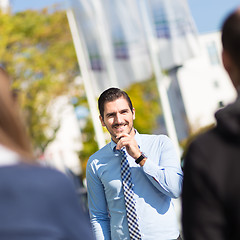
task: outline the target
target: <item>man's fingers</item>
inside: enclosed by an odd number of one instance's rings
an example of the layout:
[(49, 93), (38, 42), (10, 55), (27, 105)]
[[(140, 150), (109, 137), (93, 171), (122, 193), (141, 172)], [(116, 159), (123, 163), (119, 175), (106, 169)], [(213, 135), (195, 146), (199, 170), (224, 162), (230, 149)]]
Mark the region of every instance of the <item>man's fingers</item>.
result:
[(118, 150), (119, 150), (123, 147), (126, 147), (127, 151), (130, 153), (129, 151), (135, 151), (136, 147), (138, 150), (138, 146), (134, 138), (133, 140), (131, 137), (121, 137), (121, 138), (118, 142), (116, 148)]
[(117, 144), (116, 149), (119, 150), (123, 147), (125, 146), (126, 148), (130, 143), (131, 141), (132, 140), (127, 137), (129, 136), (120, 136), (119, 139), (120, 139)]

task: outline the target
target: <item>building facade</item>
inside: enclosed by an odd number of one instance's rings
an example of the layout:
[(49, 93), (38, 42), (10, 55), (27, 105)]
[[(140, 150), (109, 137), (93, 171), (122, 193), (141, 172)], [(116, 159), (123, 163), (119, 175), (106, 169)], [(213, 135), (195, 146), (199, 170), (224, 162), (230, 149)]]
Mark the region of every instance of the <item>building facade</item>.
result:
[(236, 96), (236, 93), (230, 79), (223, 66), (221, 56), (222, 51), (221, 38), (221, 32), (213, 32), (199, 35), (199, 39), (200, 53), (194, 58), (187, 60), (183, 66), (179, 67), (174, 78), (171, 77), (168, 91), (169, 97), (169, 101), (171, 105), (173, 117), (178, 138), (179, 141), (183, 140), (188, 136), (196, 132), (200, 129), (214, 123), (215, 122), (214, 113), (220, 108), (232, 102)]

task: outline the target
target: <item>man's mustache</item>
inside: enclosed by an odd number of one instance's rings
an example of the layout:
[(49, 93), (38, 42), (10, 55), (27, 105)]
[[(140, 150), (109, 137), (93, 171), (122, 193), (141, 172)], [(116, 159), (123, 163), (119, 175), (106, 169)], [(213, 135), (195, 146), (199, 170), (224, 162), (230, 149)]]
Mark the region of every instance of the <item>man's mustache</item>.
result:
[(124, 123), (116, 124), (113, 125), (113, 127), (117, 127), (126, 125), (125, 121)]

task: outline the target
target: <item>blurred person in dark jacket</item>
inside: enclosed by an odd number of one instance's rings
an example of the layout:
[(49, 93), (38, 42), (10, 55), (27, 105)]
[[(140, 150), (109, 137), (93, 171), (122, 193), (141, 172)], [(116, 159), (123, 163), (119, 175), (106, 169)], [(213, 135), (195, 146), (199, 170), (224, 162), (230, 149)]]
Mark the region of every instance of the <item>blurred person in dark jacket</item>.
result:
[(238, 95), (235, 102), (218, 111), (215, 115), (217, 123), (215, 127), (199, 136), (191, 143), (186, 155), (184, 167), (184, 174), (182, 198), (182, 219), (184, 240), (233, 240), (240, 239), (240, 98), (239, 94), (240, 80), (240, 8), (238, 8), (227, 17), (222, 26), (222, 41), (223, 49), (222, 56), (223, 64), (230, 77), (233, 84), (237, 91)]
[(8, 75), (3, 68), (0, 68), (0, 214), (0, 239), (5, 240), (36, 240), (53, 239), (80, 240), (93, 239), (91, 231), (89, 219), (82, 210), (73, 186), (69, 179), (62, 173), (56, 170), (44, 167), (38, 165), (34, 158), (30, 142), (28, 137), (15, 99), (10, 88), (10, 81)]

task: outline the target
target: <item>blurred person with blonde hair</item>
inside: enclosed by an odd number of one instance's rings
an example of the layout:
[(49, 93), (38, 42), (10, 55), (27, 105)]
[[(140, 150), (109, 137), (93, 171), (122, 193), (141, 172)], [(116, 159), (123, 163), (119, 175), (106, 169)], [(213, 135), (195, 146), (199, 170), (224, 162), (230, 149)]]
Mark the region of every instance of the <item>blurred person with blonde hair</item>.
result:
[(0, 67), (0, 126), (0, 144), (5, 146), (22, 156), (23, 161), (31, 162), (33, 157), (32, 149), (31, 146), (30, 141), (27, 134), (26, 135), (25, 127), (21, 118), (20, 113), (16, 105), (17, 105), (15, 101), (14, 94), (11, 90), (10, 80), (8, 75), (4, 69)]
[(11, 89), (9, 76), (4, 69), (0, 67), (0, 213), (0, 240), (27, 240), (62, 239), (77, 240), (84, 239), (93, 240), (88, 216), (83, 211), (74, 189), (73, 185), (67, 177), (59, 171), (38, 165), (34, 158), (29, 138), (16, 102), (12, 93)]

